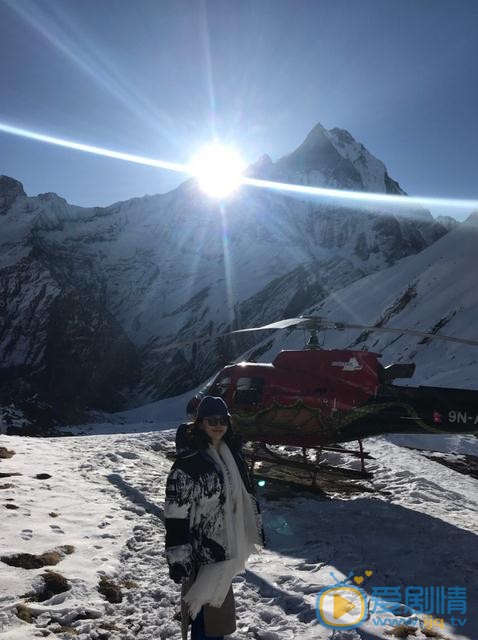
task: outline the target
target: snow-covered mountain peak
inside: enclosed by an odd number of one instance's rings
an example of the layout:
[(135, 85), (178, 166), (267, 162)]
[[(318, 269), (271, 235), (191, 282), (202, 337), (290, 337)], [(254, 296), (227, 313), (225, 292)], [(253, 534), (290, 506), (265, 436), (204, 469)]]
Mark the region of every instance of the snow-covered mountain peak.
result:
[(46, 192), (42, 193), (38, 193), (37, 198), (43, 202), (61, 202), (65, 204), (68, 204), (65, 198), (63, 198), (55, 193), (53, 192)]
[(359, 175), (351, 163), (340, 155), (330, 140), (327, 132), (321, 124), (317, 124), (309, 133), (303, 142), (296, 150), (280, 159), (275, 165), (278, 169), (288, 174), (317, 174), (309, 177), (315, 178), (314, 182), (334, 186), (338, 185), (341, 181), (346, 183), (341, 186), (359, 187), (363, 188)]
[[(303, 199), (274, 191), (244, 187), (226, 202), (218, 204), (202, 193), (192, 178), (167, 194), (136, 198), (103, 208), (74, 207), (55, 194), (26, 197), (19, 182), (2, 182), (10, 204), (2, 225), (0, 244), (0, 296), (6, 321), (0, 329), (0, 372), (10, 383), (1, 391), (10, 403), (36, 393), (53, 401), (106, 408), (121, 402), (118, 390), (134, 384), (124, 396), (131, 403), (148, 401), (193, 388), (224, 363), (248, 347), (200, 343), (194, 350), (190, 345), (195, 336), (213, 336), (234, 327), (259, 325), (299, 312), (340, 288), (422, 250), (448, 232), (427, 213), (417, 223), (417, 216), (399, 216), (396, 210), (343, 206), (319, 200)], [(333, 134), (317, 124), (297, 150), (275, 163), (265, 154), (250, 169), (262, 178), (346, 189), (386, 192), (386, 168), (349, 134), (336, 129)], [(187, 346), (169, 352), (165, 362), (164, 347), (179, 341)], [(129, 362), (129, 374), (116, 362)], [(75, 376), (82, 381), (80, 393), (74, 383)]]
[(258, 159), (247, 168), (246, 174), (250, 176), (266, 178), (270, 175), (274, 165), (272, 160), (268, 154), (262, 154)]
[(398, 183), (389, 176), (384, 163), (374, 156), (346, 130), (337, 128), (326, 130), (319, 122), (309, 133), (303, 142), (296, 150), (280, 159), (275, 165), (282, 178), (295, 183), (317, 186), (325, 186), (353, 190), (406, 195)]
[(472, 212), (464, 222), (464, 225), (468, 226), (472, 226), (476, 228), (478, 228), (478, 210), (473, 212)]
[(347, 130), (335, 127), (335, 128), (328, 130), (329, 136), (333, 136), (338, 142), (340, 144), (344, 146), (350, 146), (358, 144), (363, 150), (364, 148), (362, 144), (357, 142), (353, 136)]
[(321, 123), (317, 123), (310, 131), (307, 135), (303, 142), (298, 148), (297, 150), (302, 149), (302, 150), (309, 149), (317, 148), (321, 146), (327, 138), (327, 130), (323, 127)]
[(330, 140), (340, 155), (351, 162), (360, 175), (366, 189), (379, 193), (386, 193), (402, 195), (406, 195), (397, 182), (390, 178), (383, 162), (375, 157), (365, 148), (363, 144), (355, 140), (349, 132), (343, 129), (335, 128), (326, 132)]
[(22, 197), (26, 196), (22, 183), (10, 177), (4, 175), (0, 175), (0, 215), (5, 214), (18, 197)]
[(450, 230), (454, 229), (455, 227), (459, 225), (459, 223), (456, 219), (451, 216), (437, 216), (436, 218), (437, 222), (438, 222), (447, 229)]

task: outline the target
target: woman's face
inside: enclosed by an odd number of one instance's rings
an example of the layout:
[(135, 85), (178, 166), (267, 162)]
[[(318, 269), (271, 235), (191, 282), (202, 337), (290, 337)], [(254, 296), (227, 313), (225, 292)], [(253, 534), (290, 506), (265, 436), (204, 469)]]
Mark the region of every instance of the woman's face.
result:
[(210, 416), (203, 418), (200, 427), (207, 435), (211, 438), (213, 445), (217, 446), (225, 434), (227, 430), (228, 426), (228, 422), (227, 417), (223, 415), (219, 416)]

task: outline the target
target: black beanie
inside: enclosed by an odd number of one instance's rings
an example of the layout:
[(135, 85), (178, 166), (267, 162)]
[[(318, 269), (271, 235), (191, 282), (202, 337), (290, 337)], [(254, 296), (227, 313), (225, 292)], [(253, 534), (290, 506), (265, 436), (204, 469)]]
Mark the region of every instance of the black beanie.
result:
[(197, 409), (197, 421), (199, 422), (204, 418), (210, 416), (228, 416), (229, 414), (227, 405), (221, 397), (205, 396), (201, 401)]

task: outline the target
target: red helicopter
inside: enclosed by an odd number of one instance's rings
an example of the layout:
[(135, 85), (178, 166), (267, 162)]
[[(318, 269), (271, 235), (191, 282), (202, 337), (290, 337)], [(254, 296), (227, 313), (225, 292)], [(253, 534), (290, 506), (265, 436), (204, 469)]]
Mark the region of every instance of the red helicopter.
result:
[[(304, 329), (310, 331), (310, 338), (304, 350), (282, 350), (271, 363), (240, 362), (226, 366), (187, 404), (188, 416), (193, 417), (198, 404), (204, 395), (222, 396), (229, 408), (234, 426), (241, 431), (245, 440), (257, 443), (271, 455), (266, 445), (288, 445), (303, 448), (304, 459), (308, 448), (352, 453), (361, 457), (364, 472), (362, 437), (387, 433), (472, 433), (478, 431), (478, 391), (421, 386), (412, 387), (393, 385), (395, 379), (413, 377), (415, 363), (383, 366), (379, 360), (381, 355), (374, 352), (345, 349), (320, 349), (318, 332), (324, 329), (378, 331), (416, 336), (426, 339), (437, 339), (478, 346), (477, 341), (411, 330), (350, 324), (330, 321), (321, 317), (301, 317), (288, 319), (254, 328), (237, 330), (229, 333), (283, 329)], [(359, 452), (329, 445), (359, 440)]]

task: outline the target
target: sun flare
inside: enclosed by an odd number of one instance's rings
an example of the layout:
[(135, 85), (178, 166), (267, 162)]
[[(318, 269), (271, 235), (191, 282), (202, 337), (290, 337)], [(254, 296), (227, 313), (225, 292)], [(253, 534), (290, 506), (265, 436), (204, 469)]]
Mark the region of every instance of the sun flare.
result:
[(203, 148), (194, 158), (191, 163), (191, 172), (196, 178), (201, 189), (209, 196), (215, 198), (224, 198), (232, 194), (240, 186), (245, 165), (239, 153), (233, 148), (218, 143), (214, 143)]

